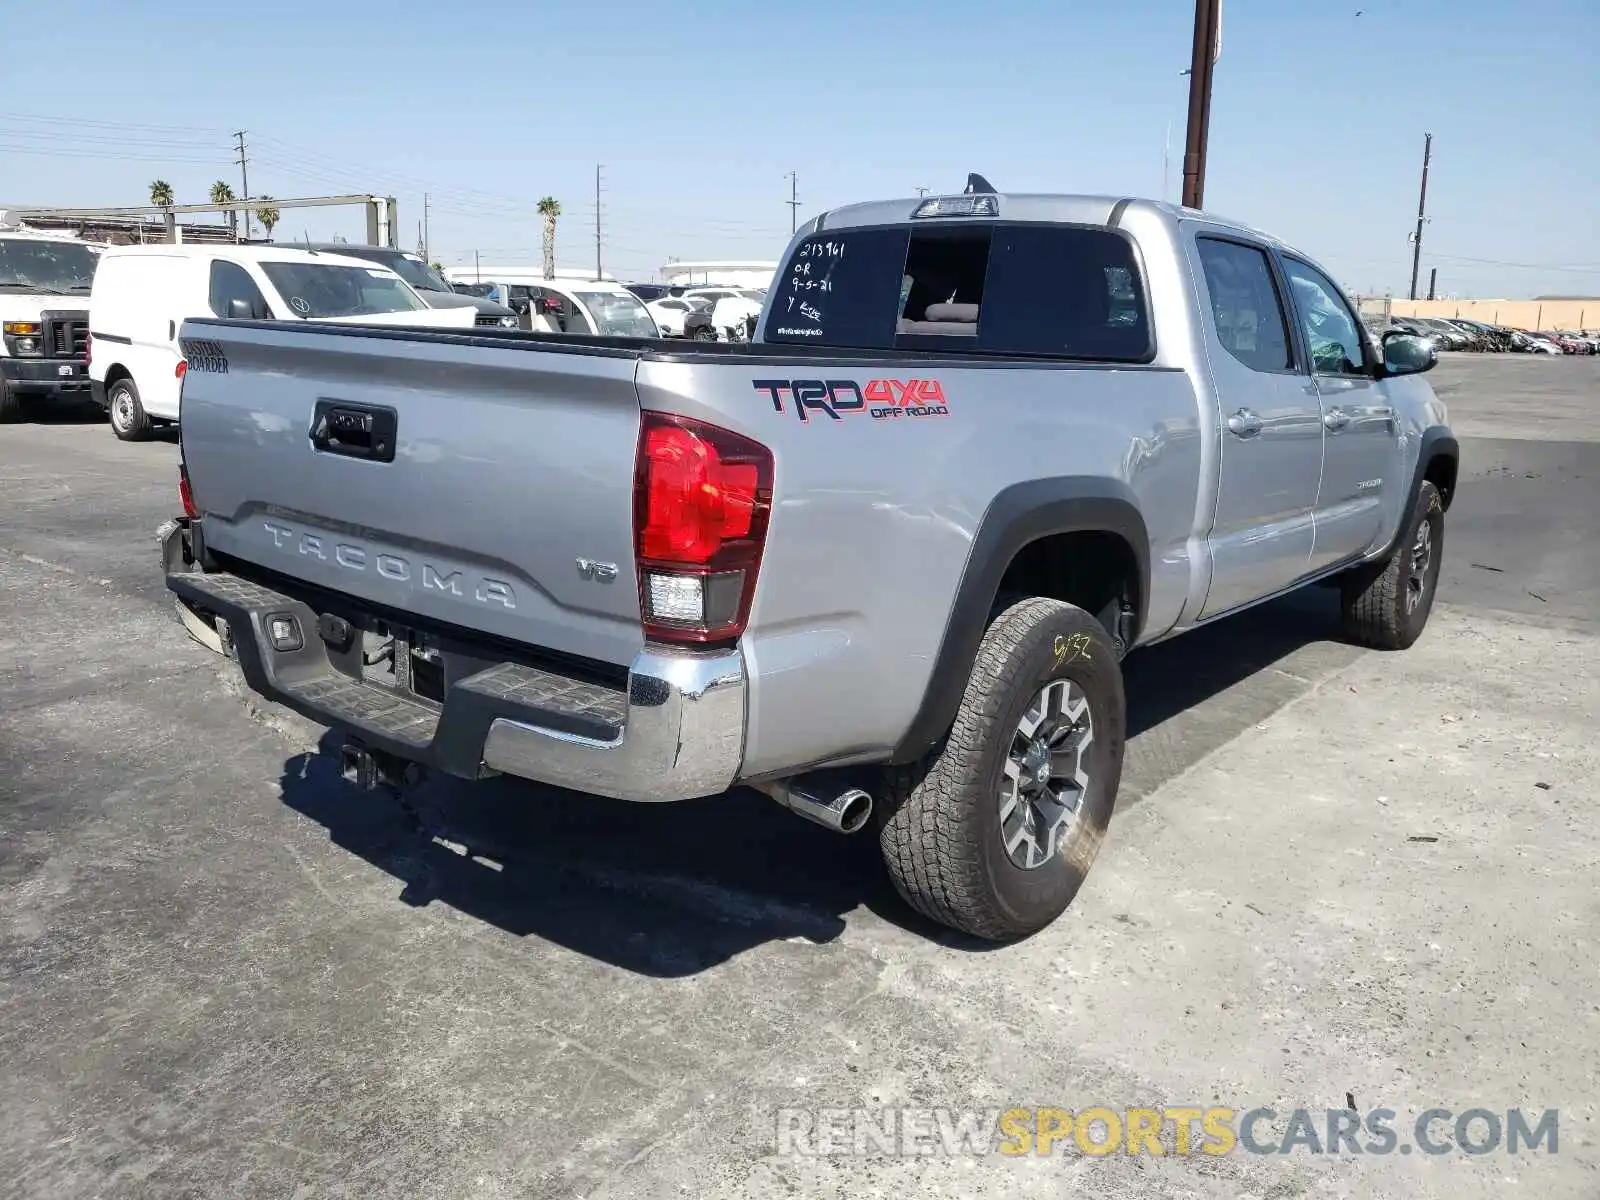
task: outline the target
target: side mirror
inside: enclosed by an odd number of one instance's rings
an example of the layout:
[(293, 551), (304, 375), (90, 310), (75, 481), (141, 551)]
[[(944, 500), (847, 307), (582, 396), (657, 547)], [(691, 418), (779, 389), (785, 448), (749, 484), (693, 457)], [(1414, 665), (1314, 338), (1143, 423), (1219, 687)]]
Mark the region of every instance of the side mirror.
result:
[(243, 298), (235, 297), (228, 301), (228, 317), (232, 319), (252, 319), (255, 315), (250, 301)]
[(1433, 344), (1428, 339), (1396, 330), (1385, 332), (1382, 341), (1383, 365), (1383, 376), (1392, 377), (1421, 373), (1432, 369), (1438, 361)]

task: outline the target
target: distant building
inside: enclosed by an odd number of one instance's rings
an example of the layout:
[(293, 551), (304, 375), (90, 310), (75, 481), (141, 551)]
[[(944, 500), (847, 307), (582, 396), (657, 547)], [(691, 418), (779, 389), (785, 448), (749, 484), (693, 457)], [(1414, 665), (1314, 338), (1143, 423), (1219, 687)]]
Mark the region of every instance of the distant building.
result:
[(735, 287), (768, 288), (780, 264), (774, 261), (676, 261), (664, 265), (660, 270), (662, 282), (675, 286), (712, 285)]
[(1409, 300), (1397, 297), (1389, 301), (1387, 315), (1429, 317), (1462, 318), (1527, 330), (1557, 330), (1574, 331), (1600, 328), (1600, 297), (1563, 297), (1528, 300), (1494, 299)]
[[(26, 215), (20, 219), (27, 228), (71, 235), (87, 241), (115, 245), (162, 244), (169, 240), (165, 221), (161, 218), (113, 217), (84, 218)], [(232, 244), (235, 240), (226, 224), (179, 223), (177, 227), (183, 243)], [(14, 215), (26, 210), (10, 210)]]

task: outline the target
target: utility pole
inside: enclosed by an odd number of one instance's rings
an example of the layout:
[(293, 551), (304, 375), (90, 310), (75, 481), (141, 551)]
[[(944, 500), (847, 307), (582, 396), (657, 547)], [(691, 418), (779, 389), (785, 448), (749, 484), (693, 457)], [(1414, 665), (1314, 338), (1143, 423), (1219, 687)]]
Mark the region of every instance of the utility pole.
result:
[[(241, 169), (241, 177), (242, 191), (241, 200), (248, 201), (250, 196), (247, 173), (246, 132), (241, 130), (235, 133), (239, 157), (236, 161)], [(248, 241), (250, 234), (250, 210), (247, 206), (243, 211), (244, 223), (244, 238)]]
[(424, 260), (431, 262), (431, 250), (429, 240), (429, 194), (424, 192), (424, 216), (422, 222), (422, 245)]
[(1436, 300), (1437, 271), (1437, 267), (1432, 267), (1430, 273), (1430, 279), (1427, 299), (1431, 301)]
[(474, 253), (475, 281), (481, 283), (481, 269), (479, 259), (479, 251), (475, 248)]
[(601, 204), (601, 164), (597, 164), (595, 178), (595, 237), (596, 271), (595, 277), (597, 281), (603, 278), (602, 261), (602, 227)]
[(919, 186), (914, 189), (917, 193), (919, 199), (926, 195), (929, 190), (927, 187)]
[(1190, 82), (1186, 143), (1183, 167), (1183, 205), (1194, 208), (1203, 208), (1213, 73), (1220, 46), (1221, 0), (1196, 0), (1192, 58), (1189, 70)]
[(791, 171), (787, 176), (791, 182), (791, 199), (786, 202), (791, 208), (791, 235), (797, 230), (797, 214), (800, 203), (797, 196), (797, 172)]
[(1166, 203), (1170, 194), (1169, 182), (1170, 178), (1171, 122), (1169, 118), (1166, 127), (1163, 148), (1163, 174), (1161, 200)]
[(1413, 259), (1409, 298), (1413, 300), (1417, 298), (1418, 279), (1420, 266), (1420, 256), (1423, 234), (1429, 166), (1431, 158), (1431, 133), (1426, 133), (1417, 223), (1413, 241)]

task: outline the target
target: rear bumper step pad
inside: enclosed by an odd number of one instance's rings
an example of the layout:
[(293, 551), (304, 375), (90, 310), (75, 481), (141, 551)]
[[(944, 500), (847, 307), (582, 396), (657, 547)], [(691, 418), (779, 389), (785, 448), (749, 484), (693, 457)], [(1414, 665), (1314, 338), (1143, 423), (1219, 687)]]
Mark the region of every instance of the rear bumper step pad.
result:
[[(699, 652), (647, 645), (631, 667), (626, 691), (518, 663), (499, 663), (451, 684), (440, 707), (375, 683), (362, 682), (335, 670), (317, 633), (319, 613), (303, 601), (230, 573), (169, 569), (166, 585), (182, 602), (226, 620), (245, 681), (255, 691), (311, 719), (356, 736), (372, 747), (469, 780), (500, 772), (579, 790), (633, 801), (674, 800), (719, 793), (735, 782), (743, 754), (745, 673), (738, 650)], [(267, 622), (281, 616), (293, 616), (303, 634), (303, 646), (282, 652), (271, 644)]]

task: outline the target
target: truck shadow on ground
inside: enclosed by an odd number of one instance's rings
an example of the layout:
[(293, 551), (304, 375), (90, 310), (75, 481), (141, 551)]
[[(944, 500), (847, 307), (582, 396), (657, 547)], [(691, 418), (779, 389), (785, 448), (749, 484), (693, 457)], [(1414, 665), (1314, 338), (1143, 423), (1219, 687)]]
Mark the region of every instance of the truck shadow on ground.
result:
[[(807, 823), (749, 788), (678, 804), (631, 804), (502, 778), (474, 784), (448, 779), (430, 780), (403, 805), (386, 792), (360, 793), (339, 779), (337, 734), (328, 734), (316, 755), (297, 755), (286, 762), (281, 793), (285, 805), (326, 827), (333, 841), (402, 882), (401, 901), (419, 907), (440, 902), (519, 937), (534, 936), (636, 973), (659, 977), (696, 975), (764, 942), (798, 939), (823, 944), (842, 934), (848, 915), (864, 910), (906, 931), (952, 947), (978, 951), (988, 946), (921, 919), (900, 900), (885, 874), (871, 833), (846, 838)], [(1336, 610), (1321, 592), (1275, 604), (1129, 658), (1129, 735), (1133, 739), (1309, 643), (1337, 636)]]

